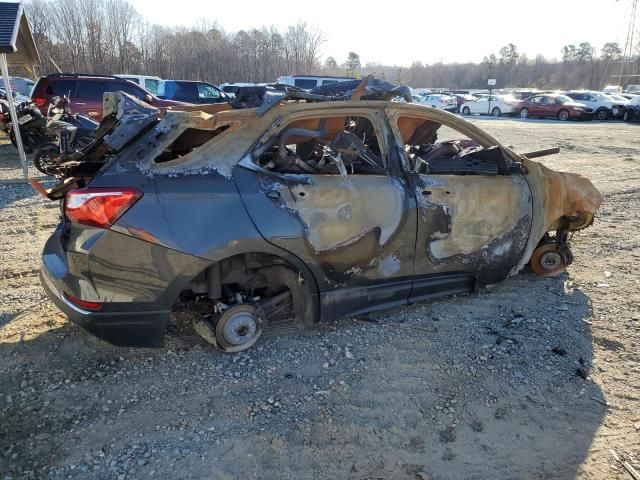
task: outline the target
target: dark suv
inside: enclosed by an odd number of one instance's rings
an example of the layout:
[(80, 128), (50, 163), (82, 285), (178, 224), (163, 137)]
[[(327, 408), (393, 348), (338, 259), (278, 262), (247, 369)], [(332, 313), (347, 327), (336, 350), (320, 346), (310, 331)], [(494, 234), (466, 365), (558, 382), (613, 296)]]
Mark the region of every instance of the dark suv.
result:
[(294, 317), (303, 324), (353, 315), (450, 294), (469, 292), (517, 273), (528, 262), (541, 275), (558, 275), (572, 260), (568, 233), (590, 226), (603, 197), (584, 176), (553, 171), (512, 151), (475, 126), (449, 113), (415, 104), (383, 101), (273, 102), (271, 108), (222, 110), (205, 116), (201, 111), (167, 111), (160, 120), (159, 112), (121, 93), (107, 94), (101, 133), (81, 161), (58, 186), (43, 192), (51, 199), (63, 200), (63, 220), (44, 246), (40, 279), (48, 295), (71, 319), (102, 338), (121, 345), (161, 345), (173, 306), (201, 315), (195, 331), (229, 353), (251, 347), (267, 324)]
[(139, 86), (125, 79), (113, 76), (64, 73), (48, 75), (39, 79), (32, 92), (32, 99), (41, 111), (45, 115), (52, 97), (65, 95), (69, 97), (71, 109), (74, 113), (82, 113), (88, 115), (97, 120), (101, 120), (103, 115), (103, 96), (105, 92), (120, 91), (127, 93), (156, 107), (165, 107), (186, 104), (179, 101), (161, 99), (153, 95)]

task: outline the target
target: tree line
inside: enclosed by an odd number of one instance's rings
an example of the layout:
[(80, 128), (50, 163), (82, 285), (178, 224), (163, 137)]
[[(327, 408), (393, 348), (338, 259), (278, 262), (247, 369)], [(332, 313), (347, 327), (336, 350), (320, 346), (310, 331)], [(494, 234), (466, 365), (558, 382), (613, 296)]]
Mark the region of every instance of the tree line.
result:
[[(26, 5), (42, 64), (39, 74), (49, 74), (57, 71), (108, 74), (118, 73), (155, 75), (165, 78), (201, 80), (214, 83), (231, 82), (274, 82), (280, 75), (299, 74), (316, 74), (360, 77), (369, 74), (397, 83), (418, 87), (486, 88), (488, 78), (496, 78), (498, 87), (510, 86), (546, 88), (596, 88), (619, 81), (611, 75), (640, 74), (640, 55), (637, 47), (632, 57), (624, 57), (619, 45), (613, 42), (605, 44), (598, 52), (587, 42), (561, 47), (559, 59), (548, 59), (541, 55), (531, 58), (519, 53), (516, 44), (507, 44), (498, 52), (487, 55), (480, 63), (442, 63), (426, 64), (416, 60), (408, 68), (371, 63), (361, 64), (360, 56), (352, 51), (342, 63), (330, 55), (322, 62), (322, 47), (326, 40), (322, 30), (302, 22), (280, 30), (273, 27), (264, 27), (227, 33), (218, 23), (204, 20), (192, 27), (168, 27), (147, 22), (128, 0), (30, 0)], [(629, 83), (640, 83), (639, 77)]]

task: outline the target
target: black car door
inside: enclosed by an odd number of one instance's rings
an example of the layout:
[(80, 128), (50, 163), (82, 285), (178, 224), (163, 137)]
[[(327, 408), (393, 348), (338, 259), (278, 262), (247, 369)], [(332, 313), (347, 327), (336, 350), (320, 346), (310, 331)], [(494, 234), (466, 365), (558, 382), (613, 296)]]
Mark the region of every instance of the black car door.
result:
[(361, 313), (384, 307), (406, 303), (412, 284), (416, 226), (415, 200), (405, 178), (398, 174), (398, 151), (389, 152), (389, 134), (383, 110), (352, 108), (297, 112), (278, 122), (281, 127), (259, 142), (255, 150), (242, 160), (234, 172), (234, 177), (251, 218), (265, 239), (297, 256), (307, 264), (314, 274), (322, 297), (322, 318), (331, 318), (350, 313)]

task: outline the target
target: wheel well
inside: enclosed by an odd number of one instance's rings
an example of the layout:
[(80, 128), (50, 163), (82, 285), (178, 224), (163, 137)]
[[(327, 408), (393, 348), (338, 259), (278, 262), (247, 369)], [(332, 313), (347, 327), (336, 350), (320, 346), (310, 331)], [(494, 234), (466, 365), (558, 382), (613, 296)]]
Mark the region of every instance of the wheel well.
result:
[[(289, 299), (293, 314), (297, 320), (306, 323), (313, 323), (317, 317), (312, 294), (314, 282), (288, 261), (276, 255), (256, 252), (234, 255), (214, 263), (194, 277), (181, 292), (180, 301), (220, 302), (227, 303), (234, 300), (234, 296), (238, 294), (269, 307), (277, 300)], [(286, 295), (287, 290), (291, 296)]]

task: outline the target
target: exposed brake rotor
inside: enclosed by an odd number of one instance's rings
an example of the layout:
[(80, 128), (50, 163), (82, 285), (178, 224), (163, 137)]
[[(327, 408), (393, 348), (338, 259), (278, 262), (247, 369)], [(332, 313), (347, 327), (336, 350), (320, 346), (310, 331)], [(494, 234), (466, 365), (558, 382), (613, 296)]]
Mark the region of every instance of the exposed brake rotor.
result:
[(561, 250), (558, 244), (554, 242), (549, 242), (538, 246), (534, 251), (529, 262), (532, 269), (536, 274), (543, 276), (556, 276), (564, 272), (568, 263), (567, 259)]
[(260, 336), (265, 325), (265, 316), (261, 307), (246, 303), (231, 305), (222, 312), (213, 326), (207, 321), (200, 321), (195, 326), (195, 331), (207, 341), (215, 345), (222, 350), (228, 353), (236, 353), (247, 349), (254, 345)]

